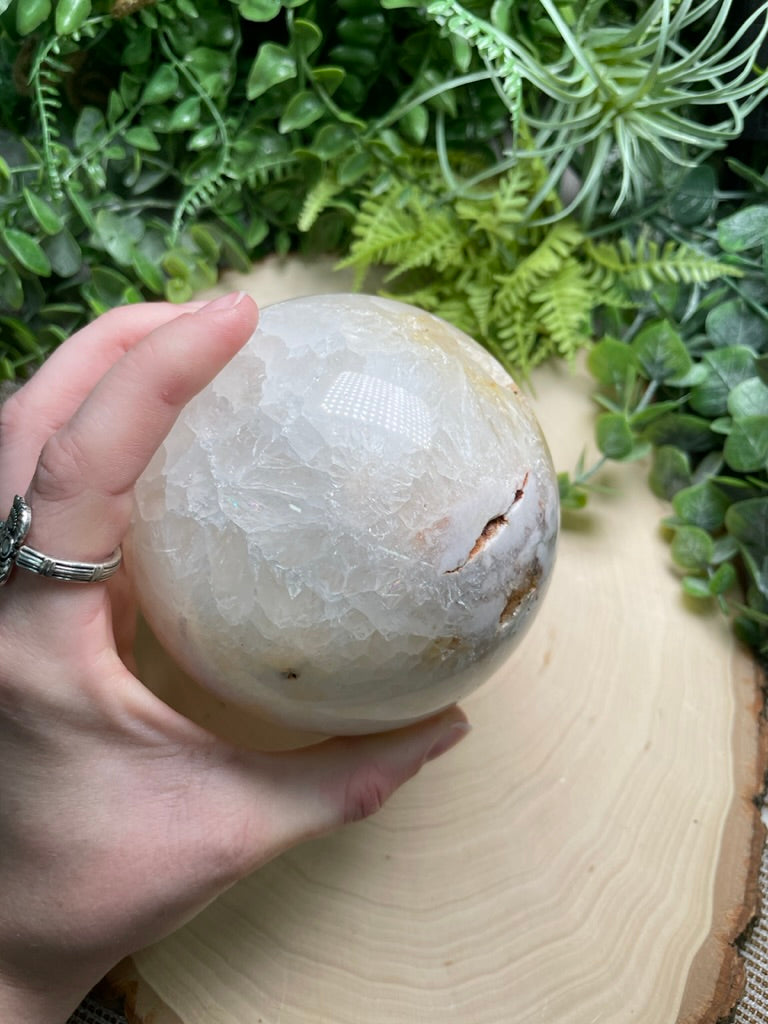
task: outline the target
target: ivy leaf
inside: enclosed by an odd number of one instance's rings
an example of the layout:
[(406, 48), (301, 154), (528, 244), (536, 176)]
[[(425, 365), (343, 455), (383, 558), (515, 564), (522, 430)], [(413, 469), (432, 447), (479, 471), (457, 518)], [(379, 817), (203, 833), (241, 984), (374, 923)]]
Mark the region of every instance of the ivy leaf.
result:
[(259, 49), (256, 57), (251, 67), (246, 84), (246, 95), (249, 100), (256, 99), (277, 84), (284, 82), (296, 77), (298, 72), (295, 59), (286, 47), (270, 42), (265, 42)]
[(733, 469), (739, 472), (754, 472), (765, 468), (768, 464), (768, 415), (746, 416), (735, 421), (724, 445), (724, 454), (727, 464)]
[(50, 261), (36, 238), (28, 233), (9, 227), (4, 230), (0, 236), (12, 254), (24, 268), (34, 275), (44, 277), (50, 276), (52, 269)]

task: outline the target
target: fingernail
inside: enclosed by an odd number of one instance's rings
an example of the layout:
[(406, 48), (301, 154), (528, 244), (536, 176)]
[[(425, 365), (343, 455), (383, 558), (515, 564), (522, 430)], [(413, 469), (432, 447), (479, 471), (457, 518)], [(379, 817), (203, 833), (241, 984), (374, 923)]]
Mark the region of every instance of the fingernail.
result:
[(425, 758), (425, 763), (433, 760), (439, 757), (458, 744), (471, 730), (471, 725), (466, 722), (459, 722), (451, 725), (433, 745), (429, 750)]
[(215, 311), (230, 309), (236, 307), (245, 298), (247, 293), (241, 290), (236, 292), (232, 292), (213, 300), (202, 307), (204, 311)]

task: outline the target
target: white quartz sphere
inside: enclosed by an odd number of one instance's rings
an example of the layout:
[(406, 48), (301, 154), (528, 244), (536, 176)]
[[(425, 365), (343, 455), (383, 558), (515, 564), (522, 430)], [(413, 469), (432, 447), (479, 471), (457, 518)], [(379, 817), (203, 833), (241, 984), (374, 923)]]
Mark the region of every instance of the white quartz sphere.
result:
[(266, 307), (252, 339), (204, 391), (189, 404), (137, 485), (130, 554), (143, 614), (159, 640), (192, 677), (226, 700), (292, 727), (338, 734), (383, 730), (420, 719), (459, 700), (485, 680), (522, 634), (542, 598), (554, 559), (559, 516), (557, 480), (537, 421), (513, 381), (477, 343), (456, 328), (412, 306), (363, 294), (303, 297)]

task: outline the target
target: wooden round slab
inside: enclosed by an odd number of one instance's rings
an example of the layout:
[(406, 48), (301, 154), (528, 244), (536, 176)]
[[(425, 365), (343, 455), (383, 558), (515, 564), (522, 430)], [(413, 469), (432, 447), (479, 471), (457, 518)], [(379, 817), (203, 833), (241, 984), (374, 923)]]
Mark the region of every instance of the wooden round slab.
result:
[[(754, 912), (762, 828), (753, 798), (761, 789), (765, 761), (760, 680), (754, 662), (736, 646), (721, 616), (685, 605), (658, 522), (669, 510), (648, 491), (645, 466), (617, 466), (600, 479), (616, 488), (567, 520), (552, 584), (535, 624), (505, 666), (464, 705), (475, 730), (454, 752), (429, 765), (373, 818), (292, 851), (231, 889), (179, 932), (135, 956), (115, 973), (137, 1021), (164, 1024), (529, 1024), (700, 1024), (717, 1020), (739, 995), (742, 971), (733, 943)], [(533, 401), (559, 469), (571, 469), (592, 435), (593, 412), (587, 375), (557, 365), (536, 372)], [(189, 691), (145, 635), (140, 655), (143, 676), (163, 697), (215, 730), (258, 745), (266, 733), (223, 705)], [(323, 266), (270, 263), (233, 285), (246, 288), (263, 305), (294, 294), (344, 290), (348, 283)]]

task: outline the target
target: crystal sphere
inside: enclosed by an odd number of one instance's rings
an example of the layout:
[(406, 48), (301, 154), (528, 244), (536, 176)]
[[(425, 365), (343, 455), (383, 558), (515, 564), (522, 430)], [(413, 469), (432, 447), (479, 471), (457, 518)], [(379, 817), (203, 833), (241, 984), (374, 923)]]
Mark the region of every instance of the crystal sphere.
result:
[(137, 486), (129, 553), (143, 614), (161, 644), (192, 677), (222, 698), (293, 728), (348, 734), (388, 729), (423, 718), (459, 700), (488, 678), (524, 632), (541, 600), (554, 562), (559, 515), (557, 482), (545, 441), (529, 406), (508, 374), (473, 339), (437, 317), (406, 304), (365, 295), (328, 295), (288, 300), (263, 309), (258, 328), (243, 350), (184, 410)]

